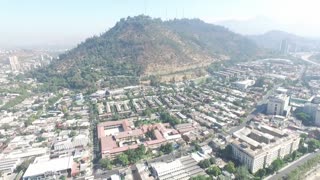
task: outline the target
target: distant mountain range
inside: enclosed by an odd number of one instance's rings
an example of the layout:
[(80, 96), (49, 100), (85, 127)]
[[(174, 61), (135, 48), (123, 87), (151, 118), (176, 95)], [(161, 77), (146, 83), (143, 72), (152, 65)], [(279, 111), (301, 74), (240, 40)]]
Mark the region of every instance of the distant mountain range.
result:
[(232, 32), (221, 26), (209, 24), (197, 19), (186, 19), (166, 21), (159, 19), (155, 19), (145, 16), (122, 18), (113, 28), (99, 36), (93, 37), (80, 44), (75, 48), (60, 56), (58, 60), (53, 61), (50, 65), (32, 73), (39, 81), (51, 84), (57, 86), (63, 86), (73, 88), (87, 88), (95, 85), (97, 81), (102, 79), (107, 83), (103, 85), (115, 87), (133, 84), (137, 84), (140, 77), (160, 76), (174, 73), (187, 71), (198, 68), (205, 68), (213, 62), (231, 60), (229, 61), (249, 60), (263, 52), (255, 43), (248, 38)]
[(259, 16), (261, 17), (257, 17), (241, 20), (227, 20), (216, 22), (215, 23), (215, 24), (223, 26), (229, 29), (234, 32), (244, 35), (255, 35), (262, 34), (275, 29), (283, 29), (283, 25), (279, 24), (268, 18)]
[(296, 35), (295, 34), (286, 32), (286, 30), (295, 29), (297, 25), (286, 25), (278, 23), (268, 18), (262, 17), (256, 17), (245, 20), (229, 20), (217, 22), (216, 23), (229, 29), (232, 31), (246, 36), (255, 42), (259, 47), (275, 50), (279, 50), (282, 41), (285, 40), (288, 42), (291, 48), (291, 51), (320, 51), (320, 39), (312, 38), (308, 38)]
[(270, 31), (260, 35), (254, 35), (246, 36), (255, 42), (256, 44), (262, 48), (272, 49), (274, 50), (278, 50), (280, 49), (281, 41), (286, 40), (291, 48), (290, 49), (291, 52), (302, 51), (319, 51), (320, 49), (320, 40), (316, 39), (312, 39), (299, 36), (285, 32), (281, 31), (277, 31), (273, 30), (275, 31)]

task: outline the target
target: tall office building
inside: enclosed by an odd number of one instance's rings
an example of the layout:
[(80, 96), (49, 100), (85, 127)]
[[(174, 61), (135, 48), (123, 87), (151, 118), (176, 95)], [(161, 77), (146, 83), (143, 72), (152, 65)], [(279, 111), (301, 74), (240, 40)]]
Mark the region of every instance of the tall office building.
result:
[(287, 54), (289, 51), (289, 45), (288, 40), (284, 39), (281, 41), (280, 50), (280, 52), (283, 54)]
[(19, 71), (21, 68), (20, 64), (18, 60), (18, 57), (16, 56), (11, 56), (10, 58), (9, 56), (9, 60), (12, 72), (13, 71)]

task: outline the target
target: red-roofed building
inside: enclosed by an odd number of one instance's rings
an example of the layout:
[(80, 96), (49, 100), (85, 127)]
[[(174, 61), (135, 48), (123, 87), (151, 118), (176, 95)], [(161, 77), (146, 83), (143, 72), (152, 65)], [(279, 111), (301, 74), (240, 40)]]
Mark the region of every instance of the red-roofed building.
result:
[[(97, 125), (98, 135), (99, 140), (100, 138), (100, 145), (101, 149), (102, 157), (107, 157), (113, 159), (118, 155), (129, 149), (136, 149), (140, 144), (144, 144), (148, 148), (154, 149), (159, 147), (163, 144), (168, 142), (172, 142), (181, 138), (179, 132), (174, 129), (166, 129), (171, 126), (167, 123), (163, 124), (160, 123), (156, 124), (144, 125), (140, 128), (136, 129), (131, 129), (127, 120), (122, 120), (120, 121), (116, 121), (104, 122)], [(152, 140), (145, 141), (146, 137), (145, 136), (146, 132), (153, 130), (156, 139)]]

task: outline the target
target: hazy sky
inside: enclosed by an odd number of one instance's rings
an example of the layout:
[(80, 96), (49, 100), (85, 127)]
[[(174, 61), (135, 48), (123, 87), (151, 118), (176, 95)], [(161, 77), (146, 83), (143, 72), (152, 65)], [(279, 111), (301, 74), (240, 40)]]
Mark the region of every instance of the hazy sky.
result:
[(156, 0), (52, 0), (0, 0), (0, 46), (25, 46), (29, 45), (68, 44), (74, 44), (92, 35), (102, 33), (114, 25), (116, 21), (123, 17), (145, 14), (155, 17), (161, 17), (162, 19), (183, 18), (199, 18), (207, 22), (212, 23), (222, 20), (239, 19), (247, 19), (261, 16), (269, 18), (282, 24), (289, 25), (294, 28), (290, 29), (291, 32), (306, 36), (315, 36), (320, 37), (320, 22), (318, 18), (320, 17), (320, 1), (316, 0)]

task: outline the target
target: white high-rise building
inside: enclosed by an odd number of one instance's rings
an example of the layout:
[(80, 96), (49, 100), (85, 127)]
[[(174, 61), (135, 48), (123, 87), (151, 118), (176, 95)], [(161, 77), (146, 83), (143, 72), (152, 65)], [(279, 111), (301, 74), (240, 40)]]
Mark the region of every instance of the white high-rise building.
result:
[(315, 118), (314, 116), (314, 121), (316, 126), (320, 126), (320, 107), (318, 107), (316, 111)]
[(267, 114), (270, 115), (276, 115), (287, 116), (290, 110), (289, 102), (290, 98), (285, 94), (277, 94), (277, 95), (270, 97), (268, 101), (267, 108)]
[(320, 105), (315, 103), (309, 102), (304, 105), (303, 111), (311, 117), (315, 124), (315, 125), (320, 126)]
[(9, 60), (12, 72), (13, 71), (19, 71), (21, 69), (20, 64), (18, 60), (17, 56), (13, 56), (9, 57)]

